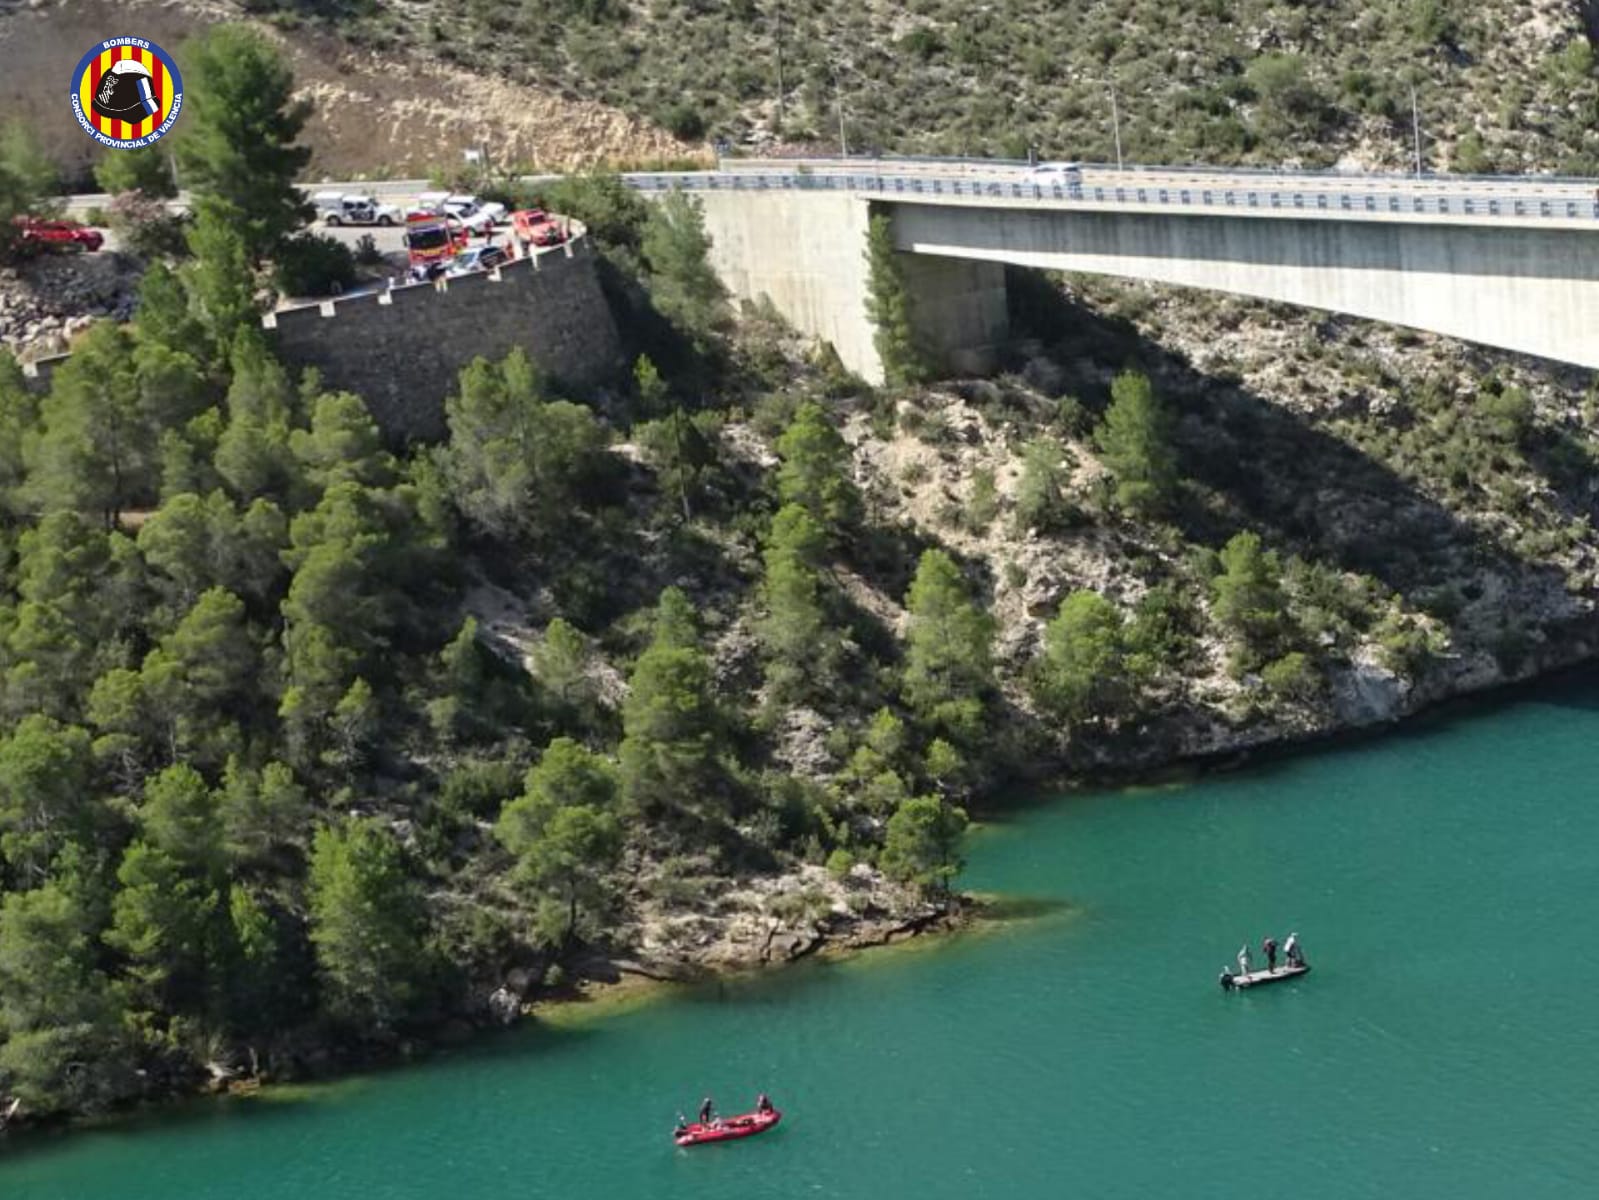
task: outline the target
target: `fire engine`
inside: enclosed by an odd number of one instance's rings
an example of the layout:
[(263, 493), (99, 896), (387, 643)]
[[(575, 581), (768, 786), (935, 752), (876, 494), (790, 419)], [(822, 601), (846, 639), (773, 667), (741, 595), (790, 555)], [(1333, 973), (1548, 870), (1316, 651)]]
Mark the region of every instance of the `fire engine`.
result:
[(418, 279), (432, 278), (442, 273), (454, 257), (468, 245), (468, 234), (464, 227), (445, 214), (428, 211), (407, 212), (405, 240), (411, 274)]

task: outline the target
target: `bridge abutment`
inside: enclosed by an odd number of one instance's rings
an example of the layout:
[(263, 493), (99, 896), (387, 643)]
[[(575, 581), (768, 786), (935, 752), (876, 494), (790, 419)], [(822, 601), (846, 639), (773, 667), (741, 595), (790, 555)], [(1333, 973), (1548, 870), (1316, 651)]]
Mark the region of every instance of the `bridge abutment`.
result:
[[(868, 286), (867, 237), (873, 205), (867, 200), (845, 192), (700, 192), (712, 266), (736, 299), (756, 303), (766, 300), (800, 332), (831, 343), (846, 367), (876, 385), (885, 377), (866, 308)], [(993, 369), (1009, 330), (1004, 266), (998, 263), (900, 253), (899, 259), (920, 341), (941, 368), (957, 373), (981, 374)]]

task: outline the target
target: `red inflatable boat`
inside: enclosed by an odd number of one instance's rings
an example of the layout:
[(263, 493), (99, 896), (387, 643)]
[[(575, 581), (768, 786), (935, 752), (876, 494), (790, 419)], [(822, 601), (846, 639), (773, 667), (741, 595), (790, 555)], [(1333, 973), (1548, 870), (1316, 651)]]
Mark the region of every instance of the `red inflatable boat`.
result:
[(674, 1141), (679, 1147), (744, 1138), (764, 1132), (778, 1124), (782, 1112), (772, 1109), (764, 1112), (753, 1112), (714, 1121), (708, 1125), (693, 1122), (674, 1134)]

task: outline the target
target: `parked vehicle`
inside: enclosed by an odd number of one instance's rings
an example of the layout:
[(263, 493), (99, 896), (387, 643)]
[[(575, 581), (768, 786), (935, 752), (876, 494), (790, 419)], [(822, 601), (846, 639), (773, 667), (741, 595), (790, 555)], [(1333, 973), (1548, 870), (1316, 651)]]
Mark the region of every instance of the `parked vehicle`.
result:
[(330, 226), (347, 225), (376, 225), (388, 227), (399, 224), (403, 218), (402, 210), (396, 206), (380, 203), (371, 195), (318, 192), (311, 198), (325, 224)]
[(474, 248), (463, 250), (450, 262), (445, 271), (447, 276), (458, 276), (484, 270), (488, 270), (510, 261), (510, 255), (504, 247), (493, 244), (485, 244)]
[(425, 192), (418, 197), (420, 207), (442, 213), (457, 218), (470, 233), (486, 236), (498, 224), (503, 223), (506, 216), (505, 206), (496, 202), (483, 202), (471, 195), (440, 192)]
[(406, 231), (404, 236), (411, 276), (417, 279), (434, 278), (443, 273), (455, 256), (467, 247), (467, 235), (465, 229), (451, 217), (429, 210), (406, 213)]
[(105, 237), (100, 231), (68, 219), (41, 219), (19, 215), (14, 220), (23, 243), (39, 249), (63, 249), (93, 252), (101, 249)]
[(530, 247), (547, 247), (563, 244), (567, 239), (567, 234), (560, 221), (542, 209), (529, 209), (512, 212), (511, 219), (513, 234), (525, 255)]

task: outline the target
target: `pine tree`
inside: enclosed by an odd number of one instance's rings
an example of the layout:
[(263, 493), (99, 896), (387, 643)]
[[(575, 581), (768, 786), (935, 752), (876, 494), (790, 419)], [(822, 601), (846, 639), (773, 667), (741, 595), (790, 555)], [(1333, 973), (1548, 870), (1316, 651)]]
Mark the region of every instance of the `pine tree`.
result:
[(798, 407), (788, 427), (778, 440), (776, 448), (782, 462), (777, 479), (778, 493), (782, 503), (800, 505), (831, 536), (836, 536), (859, 520), (860, 497), (848, 475), (850, 455), (848, 446), (820, 406), (806, 401)]
[(965, 583), (953, 560), (941, 549), (929, 549), (923, 554), (907, 598), (910, 624), (903, 692), (908, 705), (929, 725), (945, 729), (962, 742), (978, 737), (987, 694), (993, 687), (992, 650), (993, 620), (968, 598)]
[(308, 100), (295, 99), (293, 74), (270, 41), (247, 25), (217, 25), (187, 44), (184, 62), (187, 87), (185, 110), (186, 128), (177, 148), (186, 184), (196, 198), (195, 208), (201, 222), (211, 213), (225, 213), (241, 238), (247, 257), (255, 263), (272, 254), (284, 239), (309, 221), (312, 210), (296, 184), (310, 158), (311, 150), (296, 143), (313, 107)]
[(126, 506), (154, 501), (158, 476), (157, 432), (141, 413), (130, 338), (124, 330), (109, 322), (97, 323), (77, 345), (74, 353), (53, 376), (51, 388), (41, 407), (43, 429), (32, 473), (35, 495), (44, 509), (68, 508), (98, 514), (110, 528)]
[(894, 387), (906, 387), (927, 379), (931, 372), (915, 328), (911, 298), (894, 242), (891, 217), (877, 213), (870, 218), (865, 256), (868, 270), (866, 305), (867, 316), (874, 327), (874, 344), (888, 384)]
[(1046, 626), (1042, 655), (1034, 679), (1034, 693), (1049, 711), (1071, 720), (1096, 719), (1114, 715), (1128, 698), (1129, 682), (1127, 677), (1124, 621), (1116, 606), (1096, 592), (1079, 589), (1062, 600), (1057, 616)]
[(256, 332), (258, 314), (248, 244), (240, 231), (241, 214), (216, 200), (199, 206), (185, 237), (193, 259), (182, 268), (180, 275), (191, 313), (203, 335), (212, 361), (226, 360), (240, 331)]
[(963, 865), (959, 852), (960, 841), (969, 821), (966, 812), (935, 796), (922, 796), (906, 800), (888, 821), (880, 864), (888, 876), (935, 895), (947, 893), (951, 881)]
[(642, 252), (649, 269), (649, 287), (656, 309), (690, 334), (701, 349), (731, 322), (726, 290), (709, 263), (710, 240), (705, 231), (701, 202), (684, 191), (672, 191), (650, 208), (643, 230)]
[(310, 864), (309, 889), (312, 941), (325, 986), (327, 1005), (333, 1014), (359, 1024), (383, 1029), (417, 1013), (427, 1002), (432, 963), (425, 939), (427, 920), (417, 885), (392, 834), (374, 820), (353, 819), (316, 832)]
[(1178, 483), (1176, 454), (1171, 443), (1171, 414), (1155, 395), (1146, 375), (1129, 371), (1117, 376), (1112, 385), (1112, 401), (1094, 438), (1104, 462), (1116, 479), (1116, 502), (1121, 507), (1140, 516), (1154, 516), (1167, 509)]
[(1258, 535), (1244, 530), (1230, 539), (1219, 555), (1223, 570), (1213, 582), (1213, 606), (1217, 619), (1240, 639), (1244, 655), (1238, 665), (1245, 668), (1276, 655), (1282, 637), (1288, 630), (1287, 599), (1282, 587), (1280, 562), (1275, 552), (1265, 550)]
[(775, 515), (764, 554), (765, 576), (761, 587), (765, 612), (758, 629), (767, 663), (767, 680), (779, 695), (791, 695), (797, 691), (825, 689), (829, 670), (829, 633), (823, 604), (819, 565), (826, 534), (802, 506), (789, 503)]
[(715, 712), (710, 693), (710, 667), (702, 650), (698, 648), (691, 607), (678, 589), (666, 589), (659, 602), (655, 639), (640, 657), (632, 673), (623, 713), (624, 738), (619, 751), (624, 794), (636, 810), (647, 811), (676, 807), (692, 808), (703, 799), (714, 774)]
[(395, 467), (393, 458), (384, 450), (380, 431), (361, 398), (349, 392), (319, 394), (313, 402), (309, 430), (293, 430), (289, 436), (290, 449), (298, 460), (305, 479), (314, 489), (323, 490), (337, 482), (352, 481), (369, 486), (385, 486), (393, 482)]
[(535, 923), (538, 939), (549, 945), (566, 946), (582, 932), (590, 931), (609, 904), (608, 872), (614, 866), (622, 845), (621, 828), (614, 811), (618, 790), (617, 770), (606, 760), (567, 738), (557, 738), (548, 745), (538, 764), (527, 773), (523, 794), (506, 806), (496, 827), (496, 837), (518, 858), (518, 876), (539, 895), (539, 908)]

